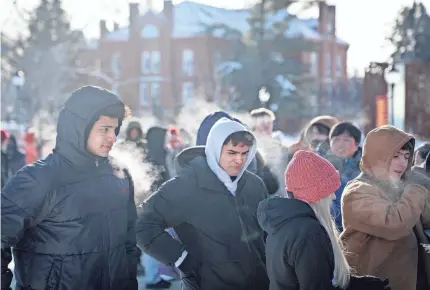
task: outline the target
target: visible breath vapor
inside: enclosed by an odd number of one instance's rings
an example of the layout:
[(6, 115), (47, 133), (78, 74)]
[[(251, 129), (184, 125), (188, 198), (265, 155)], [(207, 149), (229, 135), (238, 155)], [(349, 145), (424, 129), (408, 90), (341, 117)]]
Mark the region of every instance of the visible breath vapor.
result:
[(145, 154), (142, 148), (137, 147), (134, 142), (129, 142), (125, 141), (116, 143), (110, 153), (112, 160), (112, 166), (122, 169), (126, 169), (129, 173), (133, 182), (135, 201), (137, 205), (141, 203), (151, 194), (152, 194), (151, 189), (152, 184), (156, 181), (160, 173), (159, 169), (148, 162), (145, 162), (146, 158)]

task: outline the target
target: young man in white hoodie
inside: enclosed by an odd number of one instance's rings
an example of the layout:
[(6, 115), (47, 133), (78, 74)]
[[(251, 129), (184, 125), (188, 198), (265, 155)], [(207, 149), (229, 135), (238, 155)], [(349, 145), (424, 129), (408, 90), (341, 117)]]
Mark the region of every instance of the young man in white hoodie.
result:
[[(267, 190), (261, 179), (245, 170), (256, 154), (256, 141), (254, 136), (240, 123), (223, 118), (214, 125), (209, 134), (206, 146), (199, 146), (186, 149), (177, 158), (178, 176), (167, 182), (145, 202), (137, 226), (137, 236), (139, 244), (144, 251), (166, 265), (178, 267), (182, 271), (184, 289), (191, 290), (199, 289), (210, 290), (268, 290), (268, 280), (265, 268), (264, 245), (264, 235), (257, 222), (256, 214), (258, 205), (267, 195)], [(173, 227), (181, 242), (171, 237), (164, 229)]]

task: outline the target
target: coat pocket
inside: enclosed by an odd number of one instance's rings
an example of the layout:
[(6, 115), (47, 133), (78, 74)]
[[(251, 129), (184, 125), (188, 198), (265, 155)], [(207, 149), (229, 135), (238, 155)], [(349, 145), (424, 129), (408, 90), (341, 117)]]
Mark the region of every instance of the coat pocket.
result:
[(59, 290), (60, 285), (62, 276), (63, 258), (61, 257), (55, 257), (51, 265), (51, 266), (47, 280), (47, 290)]

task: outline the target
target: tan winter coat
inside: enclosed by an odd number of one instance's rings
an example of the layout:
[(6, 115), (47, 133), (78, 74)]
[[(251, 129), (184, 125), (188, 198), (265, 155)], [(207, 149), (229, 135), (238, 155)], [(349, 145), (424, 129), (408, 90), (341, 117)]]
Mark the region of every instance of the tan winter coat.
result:
[[(342, 200), (343, 223), (344, 231), (341, 236), (346, 248), (348, 262), (358, 275), (371, 275), (389, 279), (392, 290), (414, 290), (416, 286), (418, 261), (418, 245), (417, 238), (414, 233), (414, 227), (420, 220), (428, 191), (422, 186), (410, 183), (406, 183), (398, 189), (394, 189), (385, 182), (391, 160), (397, 151), (413, 137), (391, 126), (383, 126), (373, 130), (367, 135), (363, 148), (363, 153), (360, 165), (363, 174), (348, 184), (345, 189)], [(408, 169), (404, 177), (411, 173), (412, 157)]]

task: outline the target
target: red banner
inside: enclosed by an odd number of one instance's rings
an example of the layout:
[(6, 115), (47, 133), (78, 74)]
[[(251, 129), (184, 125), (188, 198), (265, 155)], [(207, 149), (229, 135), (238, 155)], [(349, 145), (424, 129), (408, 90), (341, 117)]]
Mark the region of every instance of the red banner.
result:
[(388, 99), (386, 95), (381, 95), (376, 97), (376, 127), (377, 127), (388, 124)]

